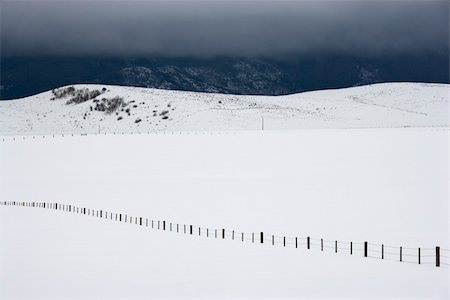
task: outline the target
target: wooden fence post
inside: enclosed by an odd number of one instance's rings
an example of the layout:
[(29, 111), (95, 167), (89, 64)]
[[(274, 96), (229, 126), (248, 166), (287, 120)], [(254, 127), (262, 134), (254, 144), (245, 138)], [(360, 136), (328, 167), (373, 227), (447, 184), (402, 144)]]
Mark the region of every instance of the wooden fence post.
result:
[(163, 222), (163, 230), (165, 230), (165, 229), (166, 225), (165, 227), (166, 222), (164, 220)]
[(192, 236), (193, 232), (193, 225), (190, 225), (190, 233)]
[(274, 235), (272, 235), (272, 245), (274, 245)]
[(384, 244), (382, 244), (382, 259), (384, 259)]
[(367, 257), (368, 255), (368, 242), (364, 242), (364, 257)]
[(335, 241), (335, 253), (337, 253), (337, 241)]
[(285, 248), (286, 244), (286, 238), (284, 235), (283, 240), (283, 245)]
[(295, 237), (295, 248), (298, 248), (298, 239), (299, 238)]
[(225, 229), (222, 229), (222, 239), (225, 239)]
[(440, 267), (440, 247), (437, 246), (436, 249), (436, 267)]
[(142, 217), (140, 217), (140, 221), (139, 222), (141, 227), (142, 225)]
[(264, 240), (263, 233), (262, 231), (260, 234), (260, 243), (263, 244)]
[(323, 251), (323, 238), (321, 238), (321, 251)]
[(402, 262), (402, 247), (400, 247), (400, 262)]
[(307, 249), (310, 249), (310, 238), (308, 235), (307, 240)]
[(254, 233), (252, 233), (252, 243), (254, 243)]
[(419, 246), (418, 251), (418, 264), (421, 264), (421, 250)]

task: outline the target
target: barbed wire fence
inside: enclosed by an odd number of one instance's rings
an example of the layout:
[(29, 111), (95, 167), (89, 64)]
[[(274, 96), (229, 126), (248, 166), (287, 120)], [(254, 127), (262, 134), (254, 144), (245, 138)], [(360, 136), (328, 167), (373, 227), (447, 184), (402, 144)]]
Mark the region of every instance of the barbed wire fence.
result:
[(131, 224), (158, 230), (173, 232), (191, 235), (203, 236), (208, 238), (225, 239), (241, 242), (248, 242), (258, 244), (269, 244), (273, 246), (277, 246), (295, 248), (302, 248), (308, 250), (318, 250), (322, 252), (330, 252), (361, 256), (375, 259), (395, 261), (406, 263), (429, 265), (434, 265), (438, 267), (450, 265), (450, 250), (442, 248), (438, 246), (424, 248), (418, 247), (416, 248), (364, 242), (329, 240), (307, 236), (298, 237), (282, 236), (260, 232), (243, 232), (221, 228), (212, 228), (169, 222), (165, 220), (153, 220), (148, 218), (133, 216), (126, 214), (89, 208), (66, 204), (43, 202), (30, 202), (2, 201), (0, 205), (37, 208), (64, 211), (69, 213), (78, 214)]
[[(265, 123), (262, 128), (259, 127), (251, 129), (240, 128), (225, 130), (176, 130), (169, 128), (153, 129), (153, 130), (142, 128), (141, 130), (129, 131), (111, 129), (104, 127), (101, 129), (107, 129), (100, 132), (95, 128), (91, 131), (73, 133), (71, 132), (49, 133), (21, 133), (19, 132), (13, 135), (7, 134), (0, 134), (0, 138), (2, 142), (26, 140), (30, 139), (45, 139), (62, 137), (93, 136), (120, 135), (226, 135), (235, 134), (241, 131), (267, 131)], [(392, 125), (390, 126), (375, 126), (340, 128), (334, 128), (339, 130), (354, 129), (370, 129), (377, 128), (384, 129), (389, 128), (393, 129), (408, 128), (406, 129), (414, 128), (407, 125)], [(450, 130), (449, 126), (431, 126), (427, 129), (440, 130)], [(306, 128), (290, 128), (293, 129), (297, 129), (301, 130)], [(276, 128), (273, 130), (280, 130)]]
[[(46, 140), (58, 138), (80, 137), (95, 136), (107, 136), (140, 135), (232, 135), (244, 130), (228, 130), (222, 131), (214, 130), (210, 131), (206, 130), (202, 131), (196, 131), (184, 130), (186, 131), (169, 130), (161, 129), (163, 130), (141, 131), (107, 131), (100, 133), (96, 132), (76, 133), (69, 133), (47, 134), (40, 134), (6, 135), (0, 136), (2, 142), (33, 140), (37, 140), (41, 139)], [(250, 131), (256, 131), (255, 129)]]

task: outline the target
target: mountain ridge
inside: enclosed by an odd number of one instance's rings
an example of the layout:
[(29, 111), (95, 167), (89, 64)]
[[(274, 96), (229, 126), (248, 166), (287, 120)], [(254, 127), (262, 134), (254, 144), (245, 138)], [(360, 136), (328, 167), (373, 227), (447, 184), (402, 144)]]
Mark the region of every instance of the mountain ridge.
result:
[(283, 95), (314, 90), (349, 87), (382, 82), (422, 82), (449, 83), (448, 70), (448, 55), (407, 56), (365, 57), (353, 57), (334, 55), (320, 55), (314, 56), (286, 58), (282, 59), (229, 57), (203, 58), (171, 58), (163, 57), (134, 59), (130, 58), (43, 57), (31, 58), (8, 58), (2, 59), (0, 90), (0, 99), (10, 99), (23, 97), (70, 84), (87, 84), (94, 83), (204, 92), (214, 92), (228, 94), (253, 95)]

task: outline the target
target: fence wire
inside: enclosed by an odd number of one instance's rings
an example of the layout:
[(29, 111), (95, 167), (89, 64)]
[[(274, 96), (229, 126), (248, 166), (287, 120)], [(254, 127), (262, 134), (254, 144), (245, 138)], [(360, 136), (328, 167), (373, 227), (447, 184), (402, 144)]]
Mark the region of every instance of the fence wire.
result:
[(255, 244), (265, 244), (293, 248), (309, 249), (314, 248), (323, 251), (339, 253), (348, 253), (352, 255), (356, 252), (359, 256), (363, 253), (364, 257), (386, 260), (396, 260), (407, 263), (412, 263), (428, 265), (445, 266), (449, 266), (450, 249), (438, 247), (433, 248), (409, 247), (398, 246), (365, 242), (341, 241), (312, 237), (296, 236), (297, 237), (271, 234), (260, 232), (242, 232), (235, 230), (229, 230), (222, 228), (214, 228), (197, 226), (170, 222), (163, 220), (154, 220), (147, 218), (133, 216), (126, 214), (65, 204), (41, 202), (27, 202), (3, 201), (0, 205), (7, 206), (18, 206), (49, 209), (90, 216), (114, 221), (127, 223), (158, 230), (173, 232), (209, 238), (233, 240), (243, 242), (249, 242)]

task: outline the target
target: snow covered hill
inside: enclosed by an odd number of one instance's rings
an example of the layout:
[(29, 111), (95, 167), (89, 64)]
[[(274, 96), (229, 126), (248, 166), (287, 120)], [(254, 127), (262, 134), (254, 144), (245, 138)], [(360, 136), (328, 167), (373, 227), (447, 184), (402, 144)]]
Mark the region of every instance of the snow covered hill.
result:
[[(450, 86), (445, 84), (405, 83), (384, 83), (344, 89), (316, 91), (284, 96), (244, 96), (162, 90), (130, 87), (99, 85), (74, 85), (72, 89), (66, 87), (25, 98), (0, 102), (0, 135), (23, 135), (71, 133), (119, 133), (161, 131), (222, 130), (258, 130), (262, 128), (263, 118), (265, 129), (338, 128), (409, 127), (449, 127), (448, 112)], [(115, 106), (111, 104), (112, 99), (118, 100)], [(81, 94), (89, 96), (74, 99)]]

